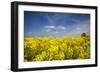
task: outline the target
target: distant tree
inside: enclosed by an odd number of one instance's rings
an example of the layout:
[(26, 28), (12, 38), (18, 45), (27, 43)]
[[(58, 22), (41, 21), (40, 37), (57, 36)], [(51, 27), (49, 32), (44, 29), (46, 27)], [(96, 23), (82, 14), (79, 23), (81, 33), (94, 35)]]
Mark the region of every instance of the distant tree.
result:
[(82, 37), (86, 37), (86, 33), (82, 33), (81, 35)]

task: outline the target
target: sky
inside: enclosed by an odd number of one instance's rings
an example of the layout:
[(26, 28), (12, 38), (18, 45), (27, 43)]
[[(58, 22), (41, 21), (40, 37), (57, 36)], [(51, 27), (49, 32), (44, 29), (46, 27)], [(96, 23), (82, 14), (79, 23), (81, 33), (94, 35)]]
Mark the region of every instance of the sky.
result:
[(50, 12), (40, 12), (28, 11), (24, 11), (24, 35), (25, 37), (32, 36), (55, 36), (59, 37), (66, 36), (79, 36), (83, 33), (91, 34), (90, 33), (90, 14), (84, 14), (80, 13), (82, 14), (76, 13), (66, 13)]

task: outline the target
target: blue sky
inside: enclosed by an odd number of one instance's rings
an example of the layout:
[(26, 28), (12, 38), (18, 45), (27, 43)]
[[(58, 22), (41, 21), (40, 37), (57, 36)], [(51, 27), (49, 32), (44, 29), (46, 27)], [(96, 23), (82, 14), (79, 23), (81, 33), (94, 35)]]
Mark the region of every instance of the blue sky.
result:
[(59, 36), (57, 37), (64, 36), (78, 36), (82, 34), (82, 33), (86, 33), (89, 34), (90, 32), (90, 14), (86, 14), (72, 13), (63, 13), (47, 12), (38, 12), (28, 11), (24, 11), (24, 36), (29, 36), (27, 35), (36, 36)]

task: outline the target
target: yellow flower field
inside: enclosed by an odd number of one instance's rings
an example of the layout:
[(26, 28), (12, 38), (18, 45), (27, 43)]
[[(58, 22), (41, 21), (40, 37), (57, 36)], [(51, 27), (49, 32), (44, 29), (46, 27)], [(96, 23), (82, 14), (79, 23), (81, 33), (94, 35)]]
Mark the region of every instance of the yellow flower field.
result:
[(89, 36), (85, 36), (85, 37), (80, 36), (78, 37), (28, 37), (24, 39), (24, 60), (25, 62), (34, 61), (46, 61), (61, 60), (69, 60), (74, 59), (72, 60), (77, 59), (89, 59), (90, 57), (90, 38)]

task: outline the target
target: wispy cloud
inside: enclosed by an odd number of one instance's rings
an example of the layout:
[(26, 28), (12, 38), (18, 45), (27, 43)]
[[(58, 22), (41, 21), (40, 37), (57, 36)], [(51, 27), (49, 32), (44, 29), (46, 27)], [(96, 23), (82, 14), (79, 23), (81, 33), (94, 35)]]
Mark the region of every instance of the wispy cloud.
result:
[(62, 26), (58, 26), (57, 29), (60, 30), (66, 30), (66, 27)]
[(50, 29), (61, 30), (66, 30), (66, 27), (64, 26), (59, 26), (47, 25), (49, 26), (44, 26), (45, 29)]
[[(44, 33), (47, 35), (48, 34), (52, 36), (52, 35), (55, 36), (55, 35), (58, 36), (62, 33), (61, 32), (63, 33), (64, 32), (66, 31), (66, 27), (64, 26), (53, 26), (47, 25), (49, 26), (44, 26), (43, 30), (43, 34)], [(59, 34), (59, 35), (58, 35), (58, 34)]]
[(52, 29), (56, 28), (56, 27), (52, 25), (47, 25), (49, 26), (44, 26), (44, 28), (48, 29)]
[(48, 29), (50, 28), (43, 30), (46, 32), (52, 32), (52, 29)]
[(47, 15), (47, 18), (50, 25), (54, 25), (55, 24), (53, 20), (51, 19), (49, 15)]
[(69, 33), (68, 31), (67, 35), (72, 35), (70, 36), (75, 35), (82, 35), (80, 34), (85, 33), (90, 34), (90, 24), (89, 20), (85, 20), (87, 21), (81, 21), (80, 23), (74, 24), (77, 26), (74, 26), (74, 30), (73, 28)]

